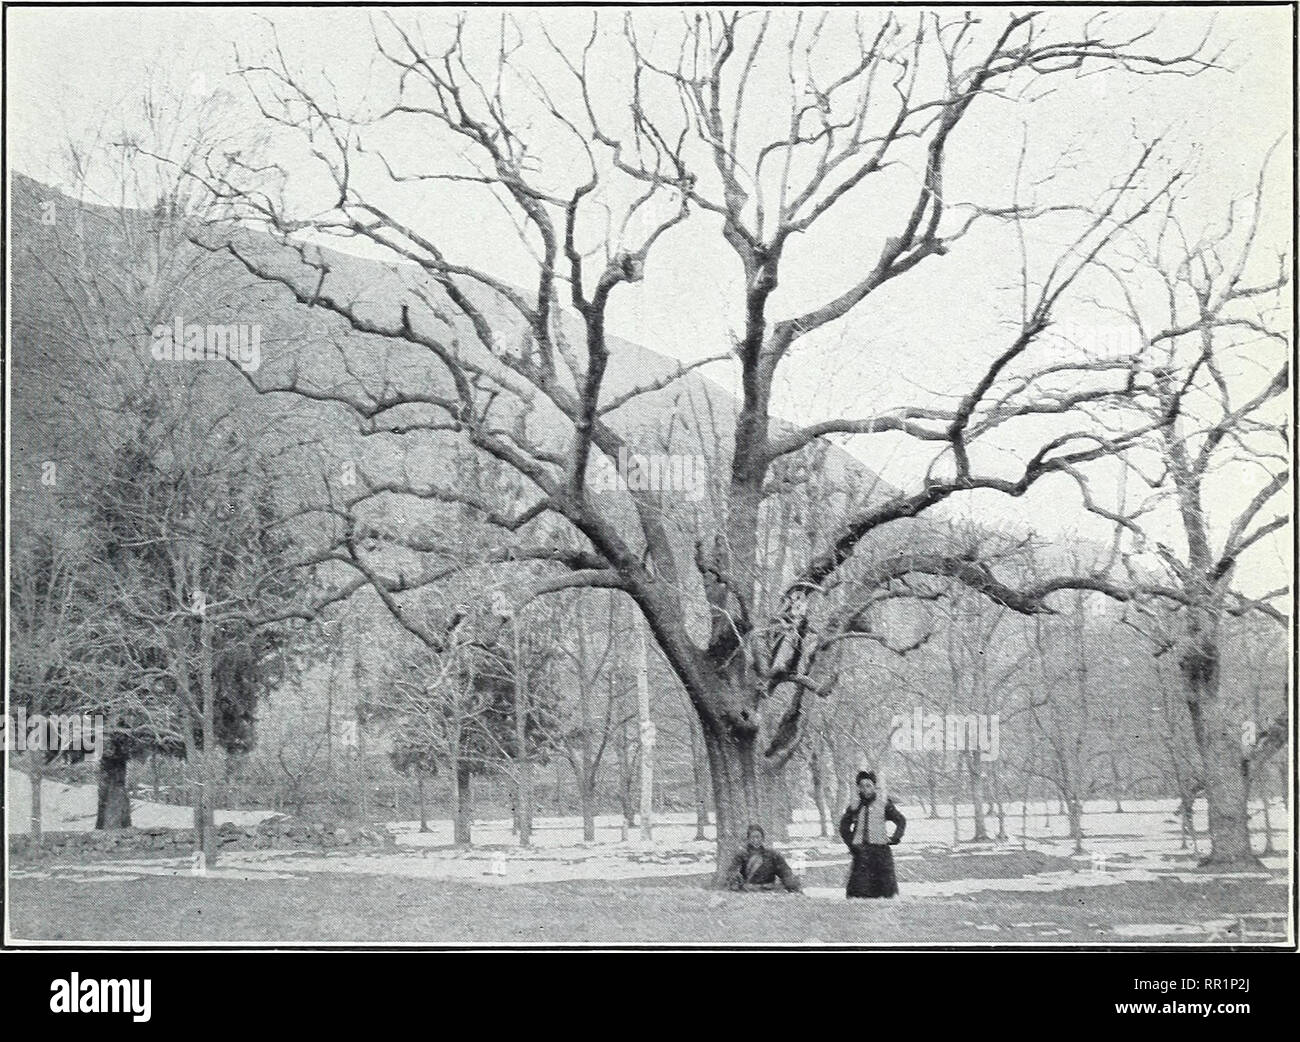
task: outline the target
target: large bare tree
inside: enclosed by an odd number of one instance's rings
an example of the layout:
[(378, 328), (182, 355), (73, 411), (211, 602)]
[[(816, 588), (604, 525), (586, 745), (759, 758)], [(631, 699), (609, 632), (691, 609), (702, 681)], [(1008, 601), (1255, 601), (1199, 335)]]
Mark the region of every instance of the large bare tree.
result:
[[(1205, 48), (1162, 45), (1159, 32), (1081, 16), (697, 11), (684, 16), (594, 15), (586, 39), (554, 40), (536, 19), (474, 17), (437, 25), (383, 18), (373, 29), (376, 98), (354, 103), (328, 76), (303, 74), (276, 41), (238, 65), (265, 122), (296, 151), (274, 162), (231, 157), (190, 168), (239, 220), (209, 229), (201, 241), (351, 328), (329, 370), (287, 363), (245, 376), (260, 389), (344, 405), (368, 434), (425, 463), (458, 449), (488, 455), (523, 479), (527, 500), (504, 507), (427, 471), (368, 477), (336, 490), (328, 509), (339, 523), (331, 558), (372, 585), (399, 623), (438, 650), (441, 629), (420, 613), (418, 590), (436, 572), (399, 563), (435, 547), (400, 531), (376, 546), (369, 517), (390, 498), (467, 506), (502, 534), (503, 556), (528, 565), (517, 589), (521, 600), (576, 586), (620, 590), (635, 602), (700, 718), (714, 785), (720, 850), (738, 843), (749, 821), (768, 822), (777, 780), (806, 727), (808, 700), (823, 690), (817, 658), (847, 632), (872, 630), (873, 602), (920, 574), (956, 579), (1019, 611), (1045, 611), (1043, 598), (1080, 580), (1067, 576), (1023, 590), (999, 580), (985, 562), (939, 550), (858, 558), (872, 536), (962, 495), (1022, 497), (1048, 476), (1074, 476), (1167, 426), (1178, 409), (1133, 358), (1062, 357), (1042, 346), (1056, 311), (1096, 275), (1099, 261), (1158, 217), (1180, 173), (1161, 172), (1158, 142), (1138, 141), (1083, 193), (1024, 172), (1001, 198), (964, 198), (952, 155), (987, 149), (990, 112), (1014, 101), (1031, 119), (1044, 95), (1088, 75), (1194, 74), (1214, 64)], [(718, 301), (736, 330), (716, 354), (737, 368), (738, 403), (712, 467), (714, 498), (685, 525), (678, 497), (634, 479), (614, 495), (592, 489), (595, 468), (635, 452), (620, 412), (687, 375), (685, 367), (613, 390), (606, 384), (618, 343), (607, 330), (654, 266), (701, 247), (740, 274), (734, 299)], [(1011, 319), (1003, 340), (977, 349), (981, 360), (960, 393), (797, 426), (779, 421), (773, 408), (779, 381), (830, 335), (861, 336), (861, 317), (879, 295), (915, 289), (918, 310), (942, 273), (978, 237), (983, 249), (1022, 250), (1021, 277), (993, 321)], [(909, 441), (921, 460), (910, 488), (852, 500), (833, 527), (775, 577), (760, 538), (781, 468), (829, 437), (857, 438), (868, 461), (876, 445)], [(498, 245), (499, 268), (457, 256), (444, 234), (451, 207), (487, 221), (502, 207), (518, 234)], [(820, 236), (855, 219), (867, 229), (855, 249), (836, 248), (825, 285), (790, 293)], [(356, 285), (356, 265), (327, 247), (333, 242), (394, 260), (389, 283)], [(942, 370), (948, 344), (919, 346), (927, 371)], [(634, 338), (654, 344), (657, 330), (645, 327)]]

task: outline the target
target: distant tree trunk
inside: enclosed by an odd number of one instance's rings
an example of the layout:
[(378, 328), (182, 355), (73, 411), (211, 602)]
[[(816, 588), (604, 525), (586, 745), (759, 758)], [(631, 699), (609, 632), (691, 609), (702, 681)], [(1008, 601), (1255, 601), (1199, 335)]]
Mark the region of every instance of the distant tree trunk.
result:
[(326, 685), (325, 725), (325, 782), (326, 790), (330, 792), (334, 791), (333, 722), (333, 705), (338, 669), (337, 659), (332, 659), (331, 664), (329, 681)]
[(1122, 798), (1124, 794), (1124, 785), (1118, 767), (1117, 759), (1112, 752), (1109, 757), (1114, 800), (1115, 813), (1124, 813)]
[(593, 790), (595, 784), (592, 741), (591, 686), (586, 669), (587, 652), (586, 631), (580, 620), (576, 628), (579, 663), (577, 673), (580, 730), (578, 762), (575, 766), (575, 782), (578, 788), (584, 842), (595, 842), (595, 826)]
[(28, 750), (27, 756), (30, 778), (30, 805), (29, 828), (33, 849), (39, 850), (43, 843), (43, 808), (42, 804), (45, 757), (44, 749)]
[[(653, 785), (655, 750), (655, 726), (650, 714), (649, 681), (649, 662), (645, 622), (638, 619), (637, 631), (639, 652), (637, 674), (638, 713), (640, 743), (640, 836), (644, 842), (653, 842)], [(716, 872), (721, 873), (722, 869), (720, 864)]]
[(1265, 843), (1262, 853), (1266, 855), (1270, 855), (1275, 853), (1272, 837), (1272, 832), (1269, 802), (1266, 769), (1260, 772), (1259, 781), (1259, 793), (1263, 803), (1263, 816), (1265, 836)]
[(472, 774), (469, 764), (464, 760), (458, 760), (453, 775), (452, 799), (454, 826), (454, 844), (467, 846), (472, 844), (471, 825), (473, 816), (472, 807)]
[(368, 820), (368, 785), (364, 718), (365, 714), (359, 705), (355, 711), (357, 746), (357, 782), (358, 816), (361, 821)]
[(298, 818), (303, 817), (308, 794), (304, 776), (305, 772), (295, 778), (291, 779), (290, 801), (293, 805), (293, 815)]
[(532, 766), (527, 737), (528, 686), (526, 669), (522, 660), (518, 616), (512, 618), (514, 654), (515, 689), (514, 724), (516, 751), (516, 822), (520, 846), (527, 847), (531, 846), (533, 789)]
[(1083, 837), (1082, 820), (1083, 806), (1081, 801), (1074, 796), (1065, 801), (1066, 813), (1069, 825), (1070, 835), (1074, 842), (1073, 853), (1078, 854), (1083, 853)]
[(427, 821), (424, 780), (422, 775), (416, 774), (418, 808), (419, 812), (420, 830), (421, 833), (427, 833), (430, 831)]
[(850, 800), (850, 758), (844, 755), (843, 742), (837, 737), (828, 743), (827, 750), (831, 759), (830, 772), (834, 780), (835, 792), (832, 819), (836, 817), (843, 808), (847, 807)]
[(115, 738), (108, 741), (99, 762), (96, 823), (96, 829), (114, 829), (131, 827), (130, 801), (127, 786), (128, 757), (125, 742)]
[(217, 855), (215, 820), (216, 770), (215, 702), (216, 696), (214, 683), (211, 644), (211, 626), (207, 617), (204, 613), (200, 618), (200, 658), (199, 662), (202, 703), (202, 733), (203, 737), (201, 786), (204, 811), (204, 825), (202, 843), (205, 865), (210, 868), (216, 863)]
[(822, 775), (822, 766), (821, 759), (815, 747), (809, 754), (809, 767), (812, 785), (814, 802), (817, 810), (819, 822), (819, 835), (824, 838), (829, 835), (829, 815), (826, 803), (825, 787)]
[(615, 742), (614, 752), (619, 762), (619, 808), (623, 815), (623, 827), (625, 833), (637, 822), (632, 807), (632, 753), (629, 749), (627, 714), (624, 710), (623, 696), (619, 695), (619, 741)]
[(588, 767), (583, 766), (579, 772), (575, 772), (575, 779), (579, 792), (579, 798), (583, 829), (583, 842), (594, 842), (596, 837), (595, 826), (594, 795), (590, 777), (586, 776)]
[(995, 767), (991, 772), (992, 799), (998, 822), (998, 830), (996, 838), (999, 841), (1005, 841), (1008, 837), (1006, 830), (1005, 820), (1006, 816), (1003, 798), (1004, 795), (999, 771)]
[(1022, 842), (1027, 840), (1028, 828), (1028, 823), (1029, 803), (1031, 791), (1027, 772), (1026, 774), (1022, 796), (1021, 821), (1021, 826)]
[(183, 744), (185, 752), (185, 764), (183, 776), (187, 799), (192, 811), (192, 823), (196, 844), (200, 844), (205, 821), (201, 787), (198, 782), (199, 756), (193, 734), (194, 720), (187, 705), (182, 711)]
[(965, 758), (969, 781), (972, 806), (974, 829), (971, 841), (979, 842), (988, 840), (988, 836), (985, 818), (985, 806), (984, 779), (979, 751), (966, 753)]
[(703, 761), (700, 738), (697, 729), (697, 724), (692, 714), (687, 720), (690, 737), (693, 794), (696, 812), (696, 840), (703, 840), (707, 839), (706, 828), (709, 823), (707, 799), (706, 765)]
[(1187, 849), (1189, 837), (1194, 853), (1199, 853), (1199, 844), (1195, 824), (1195, 803), (1200, 787), (1195, 787), (1180, 794), (1179, 805), (1180, 829), (1181, 842), (1180, 849)]

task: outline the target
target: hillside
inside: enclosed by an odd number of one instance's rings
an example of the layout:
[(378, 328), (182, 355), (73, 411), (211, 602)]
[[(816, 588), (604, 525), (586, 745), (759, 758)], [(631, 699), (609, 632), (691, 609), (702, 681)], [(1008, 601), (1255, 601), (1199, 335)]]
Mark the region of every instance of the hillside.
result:
[[(325, 310), (300, 306), (285, 287), (254, 280), (231, 258), (202, 251), (187, 242), (185, 229), (152, 212), (82, 204), (17, 172), (12, 181), (13, 246), (12, 447), (15, 519), (47, 515), (50, 498), (40, 482), (42, 464), (52, 460), (74, 478), (87, 459), (87, 447), (120, 438), (131, 422), (130, 410), (110, 401), (113, 380), (138, 379), (161, 365), (149, 358), (150, 331), (181, 316), (187, 323), (248, 323), (262, 330), (258, 382), (288, 381), (295, 372), (321, 384), (372, 395), (388, 381), (437, 388), (446, 383), (441, 367), (416, 348), (355, 331)], [(710, 482), (725, 483), (738, 403), (702, 371), (696, 371), (611, 413), (611, 423), (639, 450), (704, 456)], [(451, 460), (445, 440), (358, 436), (356, 419), (340, 407), (295, 402), (299, 429), (318, 443), (296, 462), (295, 482), (302, 498), (312, 498), (314, 479), (344, 461), (356, 461), (375, 479), (404, 471), (417, 481), (435, 477)], [(406, 304), (418, 328), (440, 328), (480, 365), (494, 363), (473, 337), (429, 308), (430, 289), (415, 266), (386, 264), (336, 251), (320, 254), (330, 272), (324, 288), (363, 302), (379, 319), (392, 320)], [(259, 399), (229, 366), (208, 365), (169, 370), (202, 369), (198, 400), (210, 410), (235, 409), (250, 417), (266, 416), (290, 403), (285, 395)], [(673, 375), (680, 363), (644, 346), (615, 338), (605, 385), (605, 400)], [(854, 457), (830, 445), (818, 461), (820, 485), (883, 498), (892, 492)], [(528, 419), (530, 436), (552, 451), (565, 451), (569, 427), (559, 415), (539, 407)], [(681, 553), (690, 555), (692, 531), (709, 530), (707, 495), (685, 505)], [(509, 342), (518, 323), (484, 299), (501, 342)], [(841, 503), (827, 499), (819, 505), (821, 530), (834, 522)], [(240, 245), (253, 251), (270, 249), (269, 243), (246, 238)], [(116, 413), (108, 430), (102, 428), (105, 412)], [(561, 325), (573, 330), (574, 317), (566, 315)]]

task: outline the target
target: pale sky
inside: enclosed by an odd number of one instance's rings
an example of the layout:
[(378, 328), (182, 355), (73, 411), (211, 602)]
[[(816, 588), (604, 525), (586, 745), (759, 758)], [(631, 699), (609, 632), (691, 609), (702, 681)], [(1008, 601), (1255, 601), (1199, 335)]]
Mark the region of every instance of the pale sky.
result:
[[(1294, 209), (1290, 196), (1291, 26), (1287, 7), (1228, 9), (1123, 10), (1117, 18), (1161, 21), (1150, 48), (1186, 49), (1200, 39), (1214, 18), (1211, 51), (1223, 46), (1225, 69), (1199, 75), (1085, 80), (1031, 105), (993, 100), (970, 116), (955, 140), (945, 190), (963, 200), (1004, 206), (1026, 122), (1030, 161), (1043, 164), (1068, 153), (1078, 169), (1063, 184), (1081, 195), (1099, 192), (1133, 152), (1136, 141), (1164, 135), (1164, 162), (1194, 175), (1182, 190), (1184, 212), (1209, 224), (1220, 221), (1229, 200), (1250, 195), (1268, 147), (1283, 141), (1265, 177), (1269, 240), (1286, 243)], [(15, 169), (51, 183), (60, 181), (49, 154), (60, 139), (84, 139), (103, 117), (121, 114), (149, 79), (198, 92), (229, 83), (234, 46), (255, 57), (273, 21), (288, 59), (309, 78), (325, 69), (347, 104), (362, 106), (386, 99), (372, 63), (368, 10), (204, 8), (21, 8), (8, 10), (9, 156)], [(936, 401), (965, 387), (1005, 330), (1017, 266), (1005, 232), (992, 228), (925, 265), (801, 348), (801, 357), (786, 368), (776, 411), (801, 419), (866, 414), (904, 403)], [(651, 259), (645, 283), (614, 298), (611, 331), (665, 354), (689, 360), (724, 351), (739, 322), (740, 271), (715, 234), (701, 235), (690, 225), (667, 236)], [(769, 314), (780, 317), (822, 302), (852, 282), (897, 215), (899, 200), (884, 183), (878, 195), (863, 194), (834, 226), (792, 244)], [(452, 192), (414, 208), (454, 257), (479, 262), (519, 285), (531, 281), (528, 265), (509, 242), (509, 226), (477, 213), (467, 220)], [(1078, 497), (1059, 485), (1010, 505), (992, 496), (977, 501), (982, 516), (1058, 534), (1075, 529), (1104, 540), (1107, 528), (1078, 514)], [(858, 438), (847, 446), (884, 477), (904, 488), (915, 481), (923, 455), (900, 439)], [(1259, 549), (1240, 582), (1256, 592), (1282, 585), (1290, 571), (1290, 533)], [(548, 31), (560, 40), (585, 41), (591, 13), (559, 8), (546, 14)], [(1230, 473), (1222, 477), (1222, 503), (1245, 503), (1253, 475)], [(733, 380), (725, 365), (706, 371), (727, 387)], [(780, 76), (759, 71), (753, 90), (763, 90)], [(646, 24), (681, 17), (669, 12), (645, 13)], [(418, 163), (418, 142), (393, 142), (409, 148), (409, 159)], [(473, 17), (494, 24), (495, 12), (480, 9)], [(1006, 16), (992, 8), (977, 11), (994, 22)], [(1087, 316), (1086, 301), (1061, 316)]]

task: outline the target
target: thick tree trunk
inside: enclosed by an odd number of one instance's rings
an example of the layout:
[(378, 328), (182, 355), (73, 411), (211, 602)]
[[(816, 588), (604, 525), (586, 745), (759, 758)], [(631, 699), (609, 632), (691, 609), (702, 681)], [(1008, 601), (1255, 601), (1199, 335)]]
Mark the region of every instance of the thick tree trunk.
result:
[(430, 832), (427, 820), (424, 780), (422, 776), (417, 775), (417, 795), (419, 815), (420, 829), (421, 834)]
[(725, 731), (705, 720), (704, 737), (713, 786), (716, 822), (716, 852), (715, 885), (724, 885), (723, 873), (729, 860), (744, 844), (746, 831), (752, 823), (767, 828), (760, 811), (755, 766), (754, 736)]
[(96, 824), (96, 829), (107, 829), (126, 828), (131, 826), (130, 803), (127, 787), (127, 767), (129, 758), (119, 741), (109, 741), (99, 763)]
[(768, 833), (768, 839), (780, 842), (788, 842), (790, 838), (790, 827), (794, 819), (794, 802), (789, 783), (790, 773), (788, 769), (778, 771), (764, 770), (759, 781), (767, 783), (765, 787), (770, 791), (772, 832)]
[(1257, 866), (1259, 862), (1252, 850), (1248, 827), (1247, 780), (1237, 727), (1225, 717), (1215, 697), (1214, 701), (1189, 702), (1193, 720), (1193, 728), (1205, 767), (1206, 792), (1210, 843), (1210, 852), (1201, 864), (1220, 866)]
[(1179, 662), (1188, 691), (1188, 704), (1194, 734), (1204, 767), (1211, 853), (1202, 861), (1203, 865), (1257, 867), (1260, 863), (1251, 848), (1248, 813), (1248, 771), (1242, 748), (1239, 724), (1228, 717), (1220, 697), (1219, 652), (1217, 644), (1206, 635), (1197, 640), (1195, 633)]
[(724, 872), (730, 860), (744, 845), (748, 828), (753, 824), (761, 827), (769, 839), (788, 835), (789, 801), (781, 797), (781, 771), (762, 765), (756, 735), (721, 727), (706, 718), (703, 726), (705, 746), (710, 766), (715, 806), (717, 864), (713, 880), (713, 886), (725, 885)]

